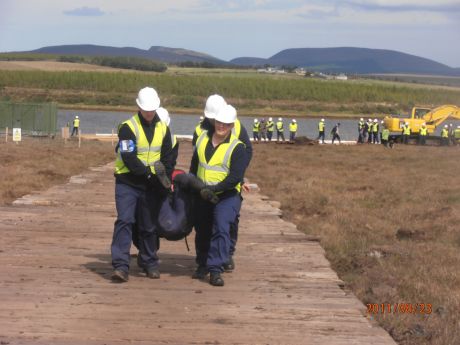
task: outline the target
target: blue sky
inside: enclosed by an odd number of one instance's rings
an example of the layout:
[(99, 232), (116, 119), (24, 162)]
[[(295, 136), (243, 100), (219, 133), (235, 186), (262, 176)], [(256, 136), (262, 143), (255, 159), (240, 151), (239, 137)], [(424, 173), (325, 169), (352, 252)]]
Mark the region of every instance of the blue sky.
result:
[(245, 56), (267, 58), (286, 48), (347, 46), (395, 50), (428, 58), (455, 67), (460, 67), (460, 0), (439, 0), (435, 1), (415, 0), (315, 0), (311, 1), (271, 0), (226, 1), (222, 0), (122, 0), (0, 0), (0, 52), (32, 50), (45, 46), (69, 44), (92, 44), (122, 47), (128, 46), (146, 49), (154, 45), (189, 49), (209, 54), (225, 60)]

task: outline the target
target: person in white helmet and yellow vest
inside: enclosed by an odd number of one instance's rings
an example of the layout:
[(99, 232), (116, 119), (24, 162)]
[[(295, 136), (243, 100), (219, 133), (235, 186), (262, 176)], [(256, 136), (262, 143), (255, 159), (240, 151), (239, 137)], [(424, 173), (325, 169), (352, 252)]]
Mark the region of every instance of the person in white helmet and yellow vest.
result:
[(289, 124), (290, 138), (290, 143), (294, 143), (298, 127), (297, 122), (295, 119), (292, 119), (291, 123)]
[(72, 131), (71, 136), (75, 135), (78, 136), (79, 134), (80, 120), (78, 115), (74, 117), (73, 123), (73, 127)]
[(171, 188), (170, 176), (174, 167), (172, 152), (171, 135), (167, 125), (160, 120), (156, 112), (160, 105), (160, 100), (156, 91), (150, 87), (145, 87), (139, 91), (136, 101), (139, 111), (129, 119), (120, 124), (118, 132), (119, 142), (117, 146), (117, 155), (115, 163), (115, 201), (117, 212), (117, 218), (115, 223), (111, 249), (113, 271), (112, 280), (116, 282), (127, 282), (129, 277), (130, 253), (133, 226), (137, 227), (139, 235), (139, 245), (138, 264), (143, 270), (148, 278), (156, 279), (160, 277), (158, 266), (159, 262), (157, 254), (158, 244), (158, 236), (156, 232), (156, 224), (154, 216), (157, 212), (163, 198)]
[(196, 147), (191, 161), (190, 172), (198, 177), (206, 186), (203, 191), (211, 191), (219, 197), (216, 203), (210, 202), (207, 193), (201, 193), (202, 198), (197, 201), (197, 220), (195, 224), (196, 233), (195, 242), (197, 268), (192, 277), (198, 279), (203, 279), (210, 273), (209, 283), (214, 286), (224, 286), (222, 275), (224, 271), (224, 265), (229, 262), (231, 245), (230, 230), (238, 215), (241, 204), (241, 184), (247, 164), (246, 150), (245, 146), (232, 132), (237, 116), (235, 108), (230, 105), (224, 105), (215, 116), (214, 128), (202, 133), (197, 140)]

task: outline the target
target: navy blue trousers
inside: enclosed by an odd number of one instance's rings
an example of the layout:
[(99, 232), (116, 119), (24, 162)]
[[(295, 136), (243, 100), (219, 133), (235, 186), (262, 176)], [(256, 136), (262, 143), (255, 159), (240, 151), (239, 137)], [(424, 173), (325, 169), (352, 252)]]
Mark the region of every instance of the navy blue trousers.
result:
[(125, 184), (116, 183), (115, 188), (115, 198), (117, 213), (117, 219), (115, 223), (113, 237), (111, 246), (112, 262), (114, 269), (121, 270), (125, 272), (129, 272), (130, 253), (133, 225), (136, 224), (139, 234), (139, 262), (143, 268), (150, 270), (158, 267), (157, 244), (157, 239), (156, 226), (153, 220), (157, 213), (160, 202), (160, 198), (151, 191), (147, 192), (135, 188)]
[(196, 257), (196, 263), (201, 266), (206, 266), (210, 272), (223, 272), (223, 265), (228, 262), (230, 255), (231, 240), (230, 239), (230, 229), (238, 215), (241, 205), (241, 196), (237, 194), (226, 198), (220, 201), (215, 205), (202, 200), (199, 201), (197, 207), (197, 220), (195, 225), (196, 233), (195, 239)]

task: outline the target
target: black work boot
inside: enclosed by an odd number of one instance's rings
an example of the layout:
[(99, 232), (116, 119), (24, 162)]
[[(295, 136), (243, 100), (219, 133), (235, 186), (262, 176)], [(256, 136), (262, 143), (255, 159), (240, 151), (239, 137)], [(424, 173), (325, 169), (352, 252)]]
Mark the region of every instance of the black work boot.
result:
[(159, 279), (160, 277), (160, 273), (158, 269), (144, 269), (145, 274), (146, 272), (146, 277), (150, 278), (151, 279)]
[(111, 277), (112, 281), (120, 283), (126, 282), (129, 280), (129, 276), (128, 273), (121, 270), (115, 269), (113, 272)]
[(219, 272), (211, 272), (210, 275), (210, 279), (209, 281), (211, 285), (216, 286), (224, 286), (224, 281)]
[(223, 265), (223, 268), (225, 272), (232, 272), (235, 268), (235, 264), (232, 256), (230, 256), (230, 258), (228, 262)]
[(192, 276), (193, 280), (194, 279), (204, 280), (208, 273), (207, 267), (205, 266), (200, 266), (202, 265), (198, 266)]
[(154, 167), (156, 176), (158, 180), (165, 189), (170, 189), (171, 187), (171, 182), (167, 175), (166, 174), (166, 170), (164, 164), (160, 161), (155, 161), (153, 165)]

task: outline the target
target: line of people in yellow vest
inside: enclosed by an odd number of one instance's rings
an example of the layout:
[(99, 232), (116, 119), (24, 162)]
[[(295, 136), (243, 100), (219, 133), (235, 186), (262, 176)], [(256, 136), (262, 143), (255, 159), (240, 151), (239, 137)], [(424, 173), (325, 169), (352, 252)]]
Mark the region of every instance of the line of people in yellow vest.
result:
[[(255, 117), (252, 130), (253, 132), (253, 141), (256, 143), (262, 141), (266, 141), (271, 142), (276, 129), (276, 142), (285, 142), (284, 131), (284, 123), (282, 117), (279, 117), (276, 123), (274, 122), (272, 117), (270, 117), (267, 122), (263, 117), (260, 121)], [(289, 143), (294, 143), (296, 136), (298, 128), (297, 120), (293, 118), (289, 124)]]

